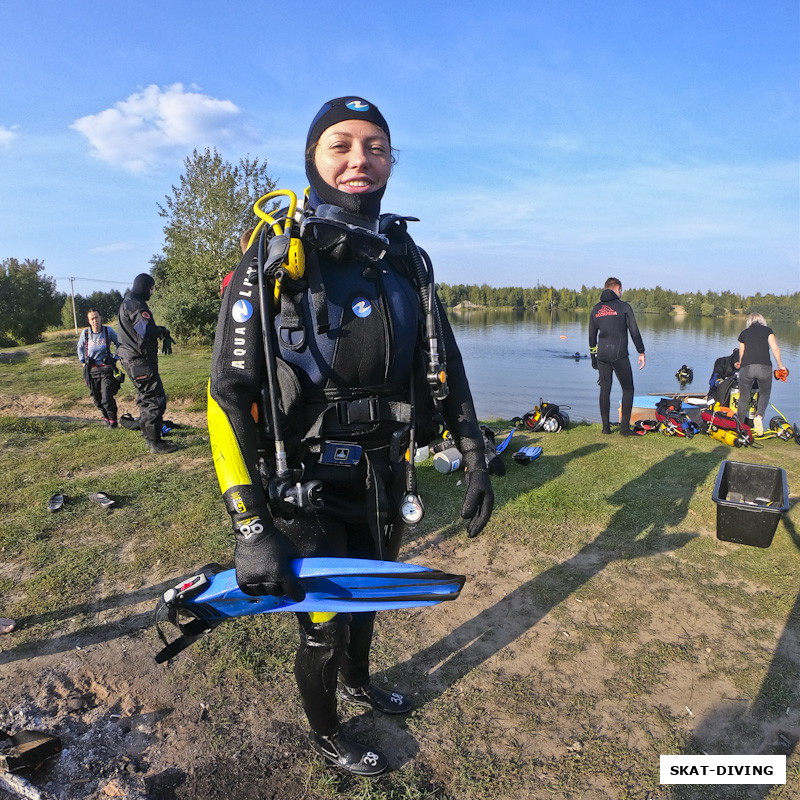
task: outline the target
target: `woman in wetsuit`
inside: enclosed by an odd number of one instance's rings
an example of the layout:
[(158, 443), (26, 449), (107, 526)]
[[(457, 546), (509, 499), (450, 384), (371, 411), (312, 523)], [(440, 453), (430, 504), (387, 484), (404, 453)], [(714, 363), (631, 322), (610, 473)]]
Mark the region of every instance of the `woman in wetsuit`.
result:
[(778, 370), (784, 370), (779, 347), (774, 333), (760, 313), (754, 312), (747, 317), (746, 328), (739, 334), (739, 360), (736, 365), (738, 369), (739, 401), (737, 409), (737, 420), (744, 424), (749, 406), (749, 399), (754, 383), (758, 381), (758, 398), (756, 414), (753, 420), (754, 429), (758, 435), (763, 434), (763, 418), (768, 406), (771, 393), (773, 371), (770, 356), (770, 349), (775, 358)]
[[(342, 97), (324, 104), (311, 123), (306, 142), (306, 170), (310, 186), (299, 227), (305, 259), (305, 275), (296, 279), (282, 278), (272, 331), (288, 460), (304, 482), (320, 481), (322, 507), (291, 515), (268, 499), (263, 483), (274, 486), (274, 465), (267, 454), (271, 419), (261, 400), (265, 377), (265, 356), (258, 299), (258, 241), (248, 249), (226, 288), (215, 340), (209, 395), (209, 425), (216, 469), (235, 533), (235, 563), (238, 586), (248, 594), (275, 594), (300, 599), (303, 593), (288, 564), (293, 557), (323, 556), (397, 559), (405, 526), (399, 512), (406, 471), (404, 456), (411, 420), (423, 429), (430, 398), (420, 357), (428, 348), (419, 288), (408, 258), (420, 253), (408, 235), (404, 218), (380, 216), (380, 206), (393, 163), (388, 124), (376, 107), (360, 97)], [(310, 724), (312, 746), (329, 761), (359, 775), (374, 776), (387, 769), (386, 756), (351, 739), (340, 731), (336, 698), (385, 713), (405, 713), (413, 707), (401, 692), (384, 692), (370, 681), (369, 662), (374, 613), (344, 614), (297, 613), (301, 636), (294, 667), (299, 693)], [(461, 358), (443, 309), (435, 300), (442, 346), (446, 353), (449, 394), (440, 402), (445, 424), (456, 440), (467, 468), (467, 488), (462, 511), (472, 537), (487, 524), (494, 503), (483, 443)], [(376, 258), (375, 234), (388, 240), (385, 257)]]

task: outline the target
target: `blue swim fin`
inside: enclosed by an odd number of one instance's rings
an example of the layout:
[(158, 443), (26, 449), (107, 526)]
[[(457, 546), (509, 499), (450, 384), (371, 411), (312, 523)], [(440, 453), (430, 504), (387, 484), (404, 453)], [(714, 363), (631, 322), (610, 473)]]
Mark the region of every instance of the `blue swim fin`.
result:
[[(276, 611), (349, 613), (426, 606), (457, 598), (465, 581), (465, 576), (450, 574), (418, 565), (363, 559), (333, 558), (305, 558), (292, 561), (293, 569), (307, 595), (301, 602), (295, 602), (286, 597), (245, 595), (238, 587), (234, 570), (215, 571), (213, 565), (165, 592), (156, 611), (157, 630), (165, 646), (156, 657), (157, 663), (162, 663), (190, 644), (201, 634), (227, 619)], [(165, 611), (168, 619), (180, 629), (183, 635), (170, 644), (158, 626), (159, 618)], [(179, 615), (190, 618), (188, 622), (179, 622)]]
[(513, 459), (518, 463), (525, 465), (529, 464), (536, 459), (542, 454), (542, 448), (539, 446), (529, 446), (521, 448), (521, 449), (512, 455)]
[(512, 428), (508, 435), (505, 438), (496, 448), (496, 452), (499, 456), (508, 446), (516, 428)]

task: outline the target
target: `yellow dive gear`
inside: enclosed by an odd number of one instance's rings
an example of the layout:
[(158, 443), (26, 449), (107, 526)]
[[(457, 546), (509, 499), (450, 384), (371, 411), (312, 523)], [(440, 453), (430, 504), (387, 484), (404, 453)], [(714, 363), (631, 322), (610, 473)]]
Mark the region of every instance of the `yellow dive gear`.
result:
[[(301, 278), (304, 274), (305, 268), (305, 260), (303, 247), (299, 238), (291, 236), (297, 204), (297, 197), (293, 191), (286, 189), (270, 192), (258, 199), (254, 205), (254, 212), (260, 219), (253, 232), (248, 243), (248, 248), (256, 241), (265, 225), (269, 226), (275, 235), (284, 235), (289, 241), (288, 252), (282, 266), (290, 278), (295, 279)], [(283, 220), (277, 220), (262, 207), (263, 203), (280, 196), (288, 197), (289, 205), (286, 216)], [(280, 276), (275, 280), (274, 298), (278, 299), (280, 292)]]

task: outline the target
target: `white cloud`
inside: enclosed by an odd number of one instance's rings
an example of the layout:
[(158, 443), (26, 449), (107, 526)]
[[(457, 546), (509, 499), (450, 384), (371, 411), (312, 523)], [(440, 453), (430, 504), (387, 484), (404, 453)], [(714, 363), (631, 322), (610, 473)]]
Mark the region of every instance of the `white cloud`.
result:
[(13, 140), (18, 136), (17, 131), (19, 127), (16, 125), (9, 128), (5, 126), (0, 126), (0, 146), (9, 146)]
[(536, 280), (575, 288), (598, 279), (593, 270), (611, 268), (629, 272), (629, 285), (656, 285), (667, 271), (675, 280), (696, 287), (699, 278), (722, 289), (725, 281), (752, 282), (753, 264), (768, 264), (784, 282), (773, 279), (770, 286), (776, 291), (796, 291), (798, 246), (796, 162), (672, 164), (544, 175), (522, 169), (489, 187), (480, 175), (469, 174), (463, 183), (436, 184), (422, 193), (401, 174), (390, 185), (390, 198), (384, 208), (417, 215), (423, 221), (411, 227), (411, 233), (434, 259), (438, 279), (446, 283), (489, 283), (493, 285), (532, 285)]
[(89, 252), (96, 254), (104, 254), (128, 251), (133, 250), (135, 246), (132, 242), (126, 241), (121, 241), (119, 242), (114, 242), (106, 245), (102, 245), (91, 248)]
[(163, 160), (187, 155), (191, 148), (217, 144), (232, 136), (231, 123), (241, 112), (233, 102), (214, 98), (198, 92), (185, 90), (181, 83), (162, 88), (152, 85), (105, 110), (76, 120), (71, 127), (87, 138), (96, 157), (108, 163), (120, 166), (131, 172), (140, 172)]

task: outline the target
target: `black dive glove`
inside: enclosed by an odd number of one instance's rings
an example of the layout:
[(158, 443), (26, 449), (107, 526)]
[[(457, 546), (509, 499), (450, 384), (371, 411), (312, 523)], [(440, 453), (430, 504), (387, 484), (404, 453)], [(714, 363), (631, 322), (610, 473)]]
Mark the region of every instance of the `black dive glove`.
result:
[(494, 496), (488, 471), (484, 466), (473, 468), (467, 465), (467, 490), (462, 504), (461, 517), (468, 520), (467, 531), (469, 538), (473, 538), (481, 532), (488, 522), (492, 512), (494, 503)]
[(174, 340), (170, 335), (169, 330), (165, 327), (161, 327), (162, 342), (162, 346), (161, 351), (162, 355), (172, 355), (172, 347)]
[(591, 354), (591, 365), (593, 369), (597, 370), (598, 368), (598, 362), (596, 354)]
[(249, 595), (267, 595), (286, 596), (298, 603), (306, 595), (291, 567), (291, 560), (298, 557), (298, 553), (288, 539), (276, 529), (270, 519), (264, 524), (261, 517), (252, 517), (245, 522), (237, 526), (234, 556), (237, 583), (241, 591)]

